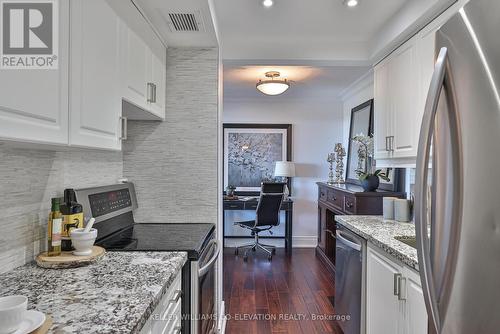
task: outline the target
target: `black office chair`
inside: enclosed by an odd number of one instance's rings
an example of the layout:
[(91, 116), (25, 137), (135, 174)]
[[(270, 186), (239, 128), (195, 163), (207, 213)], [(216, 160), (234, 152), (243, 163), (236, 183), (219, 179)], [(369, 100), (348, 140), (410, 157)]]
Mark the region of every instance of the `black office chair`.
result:
[(279, 225), (280, 221), (279, 216), (281, 206), (283, 200), (285, 183), (261, 183), (261, 192), (258, 204), (256, 210), (256, 219), (251, 221), (235, 222), (234, 224), (247, 229), (251, 230), (251, 235), (255, 238), (253, 243), (245, 245), (239, 246), (235, 249), (235, 254), (238, 255), (240, 249), (245, 249), (243, 260), (246, 262), (248, 259), (248, 250), (256, 251), (257, 247), (268, 254), (268, 260), (272, 261), (272, 255), (276, 253), (276, 248), (273, 246), (264, 244), (259, 242), (259, 232), (268, 231), (272, 234), (271, 228)]

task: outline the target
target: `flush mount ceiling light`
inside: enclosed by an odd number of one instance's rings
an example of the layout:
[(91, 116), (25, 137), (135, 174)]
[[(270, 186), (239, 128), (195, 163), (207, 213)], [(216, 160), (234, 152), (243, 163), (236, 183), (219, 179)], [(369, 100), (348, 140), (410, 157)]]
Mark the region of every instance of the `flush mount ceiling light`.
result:
[(264, 94), (269, 95), (279, 95), (285, 92), (290, 87), (290, 83), (285, 79), (275, 79), (280, 77), (280, 72), (274, 71), (265, 72), (265, 76), (270, 79), (263, 80), (259, 80), (259, 81), (256, 85), (257, 90), (258, 90)]
[(354, 7), (358, 5), (359, 4), (359, 0), (344, 0), (343, 3), (345, 5), (349, 7)]
[(262, 3), (264, 7), (268, 8), (272, 6), (273, 6), (274, 2), (273, 0), (263, 0)]

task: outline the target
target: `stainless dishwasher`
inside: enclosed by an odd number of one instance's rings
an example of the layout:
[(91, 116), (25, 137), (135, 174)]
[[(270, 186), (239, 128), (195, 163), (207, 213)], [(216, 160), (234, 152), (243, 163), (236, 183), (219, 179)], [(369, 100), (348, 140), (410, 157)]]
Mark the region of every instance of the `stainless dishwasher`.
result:
[(335, 314), (345, 319), (338, 322), (344, 334), (359, 334), (365, 332), (364, 325), (364, 318), (365, 308), (364, 304), (365, 292), (365, 284), (364, 280), (366, 267), (366, 241), (344, 227), (337, 225), (336, 238), (336, 259), (335, 282)]

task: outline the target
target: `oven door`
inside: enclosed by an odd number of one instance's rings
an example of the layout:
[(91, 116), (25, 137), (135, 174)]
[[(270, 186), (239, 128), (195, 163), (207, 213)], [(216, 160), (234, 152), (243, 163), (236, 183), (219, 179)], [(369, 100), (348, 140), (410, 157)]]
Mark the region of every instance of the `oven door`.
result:
[(216, 314), (216, 264), (220, 251), (219, 243), (214, 238), (208, 243), (198, 261), (192, 261), (192, 272), (193, 278), (192, 282), (191, 305), (192, 315), (191, 334), (212, 334), (216, 332), (217, 317)]

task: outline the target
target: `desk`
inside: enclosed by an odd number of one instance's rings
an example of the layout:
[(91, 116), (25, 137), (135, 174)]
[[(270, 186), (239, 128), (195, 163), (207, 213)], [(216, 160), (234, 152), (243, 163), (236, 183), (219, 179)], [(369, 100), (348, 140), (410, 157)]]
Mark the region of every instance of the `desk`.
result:
[[(292, 247), (292, 228), (293, 206), (293, 200), (289, 198), (289, 199), (283, 201), (281, 206), (281, 210), (285, 212), (285, 251), (290, 254)], [(234, 210), (250, 210), (255, 211), (257, 207), (258, 203), (258, 198), (249, 200), (242, 200), (241, 198), (236, 200), (223, 200), (223, 227), (225, 222), (225, 211)], [(266, 237), (269, 238), (284, 238), (282, 237)], [(224, 238), (226, 237), (224, 232)], [(265, 236), (260, 238), (266, 238)]]

